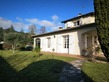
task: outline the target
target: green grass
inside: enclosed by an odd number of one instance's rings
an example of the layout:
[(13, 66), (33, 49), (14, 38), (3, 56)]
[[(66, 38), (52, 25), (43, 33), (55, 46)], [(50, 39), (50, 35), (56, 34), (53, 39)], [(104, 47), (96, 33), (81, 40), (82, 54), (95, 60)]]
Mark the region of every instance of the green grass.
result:
[(62, 69), (65, 64), (67, 64), (67, 62), (74, 60), (74, 58), (68, 57), (57, 56), (50, 54), (52, 55), (39, 55), (38, 53), (29, 51), (23, 51), (25, 52), (17, 51), (16, 51), (14, 56), (12, 53), (12, 51), (4, 50), (5, 51), (0, 51), (0, 82), (58, 82), (59, 80), (59, 76)]
[(106, 64), (101, 63), (87, 62), (83, 64), (82, 69), (83, 72), (85, 76), (85, 82), (109, 82), (109, 63), (104, 63)]

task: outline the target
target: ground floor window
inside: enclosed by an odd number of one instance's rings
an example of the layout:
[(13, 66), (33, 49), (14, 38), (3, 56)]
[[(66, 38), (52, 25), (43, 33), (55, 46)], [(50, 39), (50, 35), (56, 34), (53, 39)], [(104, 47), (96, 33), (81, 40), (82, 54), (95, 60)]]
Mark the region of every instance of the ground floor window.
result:
[(48, 43), (47, 41), (48, 45), (48, 48), (50, 48), (51, 40), (50, 36), (48, 39), (47, 37)]
[(39, 48), (40, 48), (40, 39), (38, 37), (36, 40), (36, 47)]
[(64, 48), (69, 48), (69, 35), (65, 35), (67, 36), (63, 36), (63, 42), (64, 40), (63, 44), (64, 42)]

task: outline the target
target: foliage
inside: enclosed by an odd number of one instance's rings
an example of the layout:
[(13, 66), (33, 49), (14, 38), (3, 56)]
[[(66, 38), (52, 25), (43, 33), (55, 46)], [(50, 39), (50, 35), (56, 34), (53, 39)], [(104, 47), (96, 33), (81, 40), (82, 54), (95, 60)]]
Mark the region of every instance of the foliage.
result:
[(43, 55), (39, 57), (38, 53), (29, 51), (23, 52), (16, 51), (16, 54), (14, 55), (12, 55), (10, 51), (6, 51), (6, 50), (4, 51), (0, 51), (0, 82), (58, 82), (59, 80), (59, 76), (61, 71), (63, 67), (66, 63), (66, 62), (74, 60), (73, 58), (69, 57), (58, 56), (54, 56), (54, 59), (52, 59), (52, 55), (51, 54), (49, 55)]
[(20, 43), (24, 45), (24, 46), (29, 43), (31, 44), (32, 40), (33, 41), (31, 37), (28, 33), (18, 33), (21, 35), (22, 39), (21, 38)]
[(109, 61), (109, 0), (94, 0), (94, 3), (95, 7), (94, 5), (95, 11), (95, 17), (96, 19), (95, 20), (97, 25), (97, 29), (98, 39), (100, 43), (101, 47), (102, 50), (104, 54), (108, 61)]
[(13, 25), (11, 25), (10, 28), (9, 28), (3, 30), (4, 34), (15, 32), (16, 32), (14, 29)]
[(103, 64), (105, 63), (97, 63), (91, 62), (88, 62), (84, 63), (82, 67), (82, 71), (85, 76), (85, 82), (108, 82), (109, 80), (109, 64), (107, 63)]
[(1, 26), (0, 29), (0, 42), (4, 40), (4, 35), (9, 33), (16, 32), (14, 29), (13, 25), (10, 26), (12, 27), (5, 29), (4, 30)]

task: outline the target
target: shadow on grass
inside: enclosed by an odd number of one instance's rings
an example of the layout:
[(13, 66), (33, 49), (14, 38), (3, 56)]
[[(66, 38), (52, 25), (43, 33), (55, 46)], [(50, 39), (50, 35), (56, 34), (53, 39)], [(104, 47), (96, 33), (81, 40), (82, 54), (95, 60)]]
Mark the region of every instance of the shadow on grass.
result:
[(87, 74), (82, 71), (82, 75), (84, 79), (84, 82), (96, 82), (92, 80)]
[[(0, 57), (0, 82), (59, 82), (59, 80), (60, 74), (63, 68), (63, 66), (65, 66), (67, 64), (71, 65), (69, 63), (59, 60), (53, 59), (39, 60), (41, 61), (33, 62), (33, 63), (29, 65), (25, 68), (20, 71), (17, 72), (17, 71), (12, 68), (4, 58)], [(93, 82), (87, 75), (83, 73), (86, 78), (86, 75), (89, 80), (88, 82)]]
[[(0, 57), (0, 82), (16, 82), (14, 81), (17, 77), (16, 71), (12, 68), (4, 58)], [(14, 78), (14, 79), (13, 80), (13, 78)]]

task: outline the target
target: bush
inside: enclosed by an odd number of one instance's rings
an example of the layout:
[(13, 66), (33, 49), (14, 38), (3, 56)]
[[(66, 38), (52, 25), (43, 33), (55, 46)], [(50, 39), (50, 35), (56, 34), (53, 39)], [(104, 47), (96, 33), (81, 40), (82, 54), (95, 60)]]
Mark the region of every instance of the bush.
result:
[(9, 50), (12, 49), (12, 45), (8, 43), (4, 43), (3, 45), (3, 49)]
[(21, 51), (25, 51), (26, 50), (25, 47), (20, 47), (19, 50)]
[(39, 52), (40, 52), (40, 48), (38, 47), (37, 46), (34, 50), (34, 51)]

